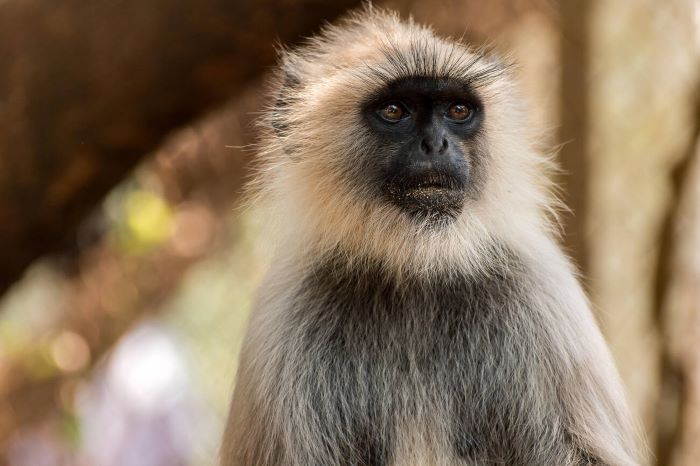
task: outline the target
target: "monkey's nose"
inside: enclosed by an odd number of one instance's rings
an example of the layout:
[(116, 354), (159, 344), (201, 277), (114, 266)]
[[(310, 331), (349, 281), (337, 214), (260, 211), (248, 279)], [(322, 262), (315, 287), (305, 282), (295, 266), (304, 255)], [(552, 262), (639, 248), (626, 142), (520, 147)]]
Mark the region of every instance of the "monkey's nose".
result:
[(420, 147), (421, 151), (424, 155), (443, 154), (447, 150), (448, 146), (448, 142), (446, 138), (443, 137), (439, 138), (434, 138), (431, 142), (430, 138), (424, 138), (421, 140)]

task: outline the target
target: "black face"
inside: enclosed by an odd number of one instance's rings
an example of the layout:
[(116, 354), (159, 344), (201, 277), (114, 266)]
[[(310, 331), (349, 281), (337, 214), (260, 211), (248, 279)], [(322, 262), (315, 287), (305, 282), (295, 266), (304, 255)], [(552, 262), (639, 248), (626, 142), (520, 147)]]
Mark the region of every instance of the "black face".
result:
[(383, 193), (389, 200), (414, 216), (435, 220), (455, 218), (460, 212), (473, 178), (473, 166), (465, 152), (474, 141), (483, 120), (483, 113), (479, 99), (465, 84), (444, 79), (415, 77), (397, 81), (370, 99), (363, 109), (365, 118), (377, 142), (377, 157), (381, 158), (377, 175)]

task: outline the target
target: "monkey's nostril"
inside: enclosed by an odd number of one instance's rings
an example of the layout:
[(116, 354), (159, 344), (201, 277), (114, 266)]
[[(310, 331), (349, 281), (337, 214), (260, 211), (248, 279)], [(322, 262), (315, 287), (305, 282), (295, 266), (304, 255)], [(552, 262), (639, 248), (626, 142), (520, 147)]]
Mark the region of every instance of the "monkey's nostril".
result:
[(422, 140), (420, 146), (422, 151), (427, 154), (431, 153), (431, 148), (429, 144), (424, 140)]
[(443, 138), (441, 146), (439, 152), (442, 153), (447, 149), (448, 145), (447, 139)]

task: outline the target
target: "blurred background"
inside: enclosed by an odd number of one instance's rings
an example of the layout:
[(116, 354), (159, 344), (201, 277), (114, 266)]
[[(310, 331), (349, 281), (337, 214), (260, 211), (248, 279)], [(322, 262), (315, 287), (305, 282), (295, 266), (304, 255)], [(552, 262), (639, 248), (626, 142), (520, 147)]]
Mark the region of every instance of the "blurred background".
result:
[[(213, 465), (236, 369), (236, 359), (254, 291), (270, 259), (254, 208), (240, 209), (241, 188), (255, 162), (247, 145), (255, 141), (254, 119), (266, 102), (264, 91), (277, 43), (294, 44), (359, 3), (351, 0), (0, 0), (0, 466), (195, 466)], [(580, 268), (598, 318), (614, 353), (634, 407), (647, 430), (654, 465), (700, 466), (700, 0), (389, 0), (375, 2), (432, 25), (441, 34), (464, 37), (473, 44), (489, 44), (514, 58), (529, 106), (530, 125), (541, 135), (542, 149), (559, 151), (561, 193), (572, 211), (563, 216), (563, 243)]]

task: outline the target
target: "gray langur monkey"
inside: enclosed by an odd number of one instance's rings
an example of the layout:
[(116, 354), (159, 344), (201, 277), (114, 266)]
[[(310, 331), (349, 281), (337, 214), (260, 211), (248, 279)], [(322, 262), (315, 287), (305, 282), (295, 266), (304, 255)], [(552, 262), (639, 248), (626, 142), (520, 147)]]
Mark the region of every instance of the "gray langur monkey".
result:
[(277, 88), (264, 122), (269, 129), (260, 146), (263, 163), (256, 184), (258, 200), (269, 209), (269, 223), (277, 240), (275, 261), (262, 287), (243, 347), (236, 387), (221, 452), (223, 466), (425, 466), (472, 465), (549, 466), (588, 465), (635, 466), (641, 461), (642, 449), (614, 364), (570, 263), (558, 246), (551, 215), (555, 205), (548, 180), (550, 161), (535, 149), (525, 122), (523, 106), (506, 67), (489, 53), (434, 36), (430, 29), (367, 6), (295, 50), (283, 52)]

